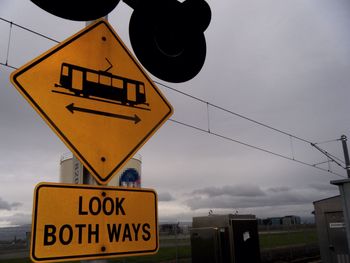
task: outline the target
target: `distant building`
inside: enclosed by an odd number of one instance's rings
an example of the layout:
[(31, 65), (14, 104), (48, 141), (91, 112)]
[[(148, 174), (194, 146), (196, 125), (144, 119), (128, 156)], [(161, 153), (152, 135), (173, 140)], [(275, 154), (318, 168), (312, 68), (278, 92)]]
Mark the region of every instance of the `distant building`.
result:
[(284, 216), (282, 219), (282, 224), (285, 225), (296, 225), (301, 224), (301, 218), (299, 216), (289, 215), (288, 216)]
[(165, 234), (170, 234), (168, 235), (175, 234), (179, 234), (183, 232), (183, 228), (181, 227), (179, 223), (161, 223), (159, 226), (159, 232)]
[(259, 219), (258, 221), (259, 225), (268, 225), (272, 226), (291, 225), (296, 225), (301, 224), (301, 219), (299, 216), (289, 215), (288, 216), (280, 217), (272, 217), (264, 219)]
[(282, 225), (282, 217), (273, 217), (269, 218), (263, 219), (263, 225), (271, 225), (273, 226)]

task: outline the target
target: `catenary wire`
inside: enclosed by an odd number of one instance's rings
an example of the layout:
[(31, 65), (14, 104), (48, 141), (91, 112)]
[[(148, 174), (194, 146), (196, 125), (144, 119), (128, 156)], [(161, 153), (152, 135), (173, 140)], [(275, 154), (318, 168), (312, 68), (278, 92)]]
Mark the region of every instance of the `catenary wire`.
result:
[(186, 96), (206, 104), (210, 106), (221, 110), (241, 118), (259, 125), (264, 127), (275, 131), (294, 138), (307, 143), (313, 143), (310, 141), (302, 138), (283, 131), (279, 129), (277, 129), (271, 126), (255, 120), (238, 113), (232, 111), (206, 101), (194, 96), (178, 90), (171, 87), (160, 82), (154, 81), (157, 84)]
[[(231, 114), (251, 122), (264, 127), (275, 131), (293, 138), (310, 144), (312, 143), (311, 141), (307, 140), (292, 134), (273, 127), (271, 126), (255, 120), (238, 113), (232, 111), (218, 105), (209, 102), (184, 92), (176, 89), (165, 84), (157, 81), (154, 81), (155, 83), (173, 91), (196, 100), (205, 104), (207, 104), (207, 107), (212, 106), (210, 107), (216, 108), (223, 111)], [(21, 26), (17, 24), (7, 20), (0, 17), (0, 20), (2, 20), (8, 23), (12, 23), (12, 24), (21, 28), (37, 35), (53, 41), (57, 43), (59, 43), (60, 42), (52, 38), (46, 36), (40, 33), (34, 31), (23, 26)]]
[[(315, 143), (314, 142), (312, 146), (316, 145), (316, 146), (320, 144), (324, 144), (334, 142), (341, 141), (341, 138), (337, 139), (335, 139), (319, 142)], [(344, 165), (346, 164), (345, 161), (336, 156), (331, 154), (328, 151), (327, 153), (328, 155), (340, 162), (344, 164)], [(345, 169), (344, 166), (343, 168)]]
[[(198, 101), (207, 104), (208, 124), (208, 130), (203, 129), (190, 124), (185, 123), (174, 119), (168, 119), (173, 122), (199, 131), (204, 132), (217, 137), (233, 142), (270, 154), (292, 161), (315, 168), (338, 176), (345, 178), (345, 176), (335, 172), (314, 165), (306, 162), (295, 159), (293, 153), (293, 158), (277, 153), (273, 152), (269, 150), (246, 143), (229, 137), (210, 131), (209, 112), (209, 106), (213, 107), (241, 118), (266, 128), (270, 129), (274, 131), (309, 144), (313, 146), (316, 145), (310, 141), (286, 132), (250, 118), (238, 113), (232, 111), (194, 96), (169, 86), (157, 81), (154, 81), (155, 83), (173, 91)], [(1, 20), (5, 22), (10, 23), (11, 26), (14, 25), (22, 29), (59, 44), (59, 41), (20, 25), (0, 17), (0, 21)], [(18, 69), (11, 65), (6, 60), (6, 63), (0, 62), (0, 65), (14, 69)]]
[(0, 65), (8, 67), (16, 70), (17, 68), (6, 63), (0, 62)]
[(6, 56), (6, 64), (8, 64), (9, 55), (10, 53), (11, 37), (12, 33), (13, 24), (11, 21), (10, 26), (9, 33), (8, 42)]
[(37, 32), (28, 28), (15, 23), (6, 19), (0, 17), (0, 21), (1, 20), (5, 22), (9, 23), (18, 27), (24, 30), (34, 34), (42, 37), (46, 39), (50, 40), (54, 42), (58, 43), (60, 42), (56, 40), (43, 34)]
[(210, 132), (204, 129), (179, 121), (170, 118), (169, 120), (175, 123), (194, 129), (223, 139), (243, 145), (247, 147), (267, 153), (282, 158), (292, 161), (318, 169), (323, 171), (328, 172), (343, 178), (346, 178), (346, 176), (337, 173), (330, 170), (325, 169), (303, 161), (291, 158), (287, 156), (267, 150), (263, 148), (252, 145), (232, 138), (213, 132)]
[(339, 139), (334, 139), (320, 142), (314, 143), (315, 145), (328, 143), (332, 142), (341, 141), (340, 137)]

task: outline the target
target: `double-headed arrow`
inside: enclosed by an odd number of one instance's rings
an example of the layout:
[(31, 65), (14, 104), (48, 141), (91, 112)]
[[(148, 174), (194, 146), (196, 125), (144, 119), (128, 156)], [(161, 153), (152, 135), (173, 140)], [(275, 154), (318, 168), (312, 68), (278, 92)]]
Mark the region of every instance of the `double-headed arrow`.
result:
[(135, 116), (128, 116), (117, 114), (106, 112), (88, 109), (74, 106), (74, 102), (70, 104), (65, 107), (73, 114), (74, 114), (74, 111), (84, 112), (86, 113), (99, 115), (116, 118), (132, 121), (136, 124), (142, 120), (135, 114), (133, 115)]

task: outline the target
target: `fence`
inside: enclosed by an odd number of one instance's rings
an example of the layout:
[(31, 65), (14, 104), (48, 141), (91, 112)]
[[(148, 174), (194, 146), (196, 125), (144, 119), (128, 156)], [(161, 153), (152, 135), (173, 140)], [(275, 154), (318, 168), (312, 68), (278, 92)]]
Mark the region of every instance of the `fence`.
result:
[[(315, 225), (285, 225), (283, 226), (259, 226), (259, 237), (262, 263), (279, 262), (290, 262), (298, 258), (319, 257), (319, 251), (316, 228)], [(191, 257), (190, 224), (180, 223), (174, 224), (160, 224), (159, 231), (159, 249), (158, 254), (146, 256), (129, 257), (107, 260), (111, 263), (126, 263), (165, 262), (178, 263), (191, 262)]]
[[(261, 257), (263, 263), (282, 262), (290, 262), (297, 259), (304, 258), (319, 258), (319, 250), (316, 227), (315, 225), (281, 225), (279, 226), (259, 226), (259, 234)], [(178, 223), (172, 224), (160, 225), (160, 249), (156, 256), (125, 258), (121, 260), (113, 260), (109, 262), (131, 263), (138, 262), (169, 262), (174, 263), (191, 262), (191, 255), (190, 226), (185, 224)]]
[(288, 262), (302, 258), (319, 258), (320, 254), (317, 235), (316, 226), (312, 224), (310, 225), (302, 225), (265, 226), (259, 226), (259, 232), (260, 246), (262, 262), (275, 262), (279, 261)]

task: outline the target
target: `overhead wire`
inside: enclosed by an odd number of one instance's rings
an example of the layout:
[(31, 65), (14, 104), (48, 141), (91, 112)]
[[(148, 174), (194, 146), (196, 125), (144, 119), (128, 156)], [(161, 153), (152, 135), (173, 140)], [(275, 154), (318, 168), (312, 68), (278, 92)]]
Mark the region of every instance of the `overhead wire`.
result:
[(343, 167), (345, 169), (346, 169), (345, 165), (346, 165), (345, 161), (332, 154), (328, 152), (327, 153), (328, 155), (339, 162), (344, 164), (344, 166), (342, 165), (339, 166)]
[(26, 27), (20, 25), (8, 20), (1, 17), (0, 16), (0, 20), (1, 20), (10, 24), (17, 26), (17, 27), (34, 34), (44, 38), (48, 40), (50, 40), (54, 42), (59, 43), (59, 41), (45, 35), (37, 32), (33, 30)]
[(338, 176), (344, 178), (346, 178), (346, 176), (340, 174), (332, 171), (328, 169), (329, 170), (314, 165), (297, 159), (288, 157), (288, 156), (273, 152), (269, 150), (246, 143), (226, 136), (214, 132), (210, 132), (204, 129), (179, 121), (170, 118), (169, 120), (175, 123), (194, 129), (223, 139), (240, 144), (247, 147), (267, 153), (278, 157), (292, 161), (321, 170)]
[[(156, 84), (185, 96), (191, 98), (207, 105), (208, 126), (207, 130), (198, 127), (184, 122), (173, 119), (168, 119), (174, 123), (206, 133), (226, 140), (240, 144), (253, 149), (257, 150), (292, 161), (324, 171), (341, 177), (345, 178), (345, 176), (330, 170), (325, 169), (309, 163), (299, 160), (294, 157), (294, 149), (292, 149), (292, 158), (288, 156), (284, 155), (259, 147), (220, 134), (211, 131), (210, 126), (209, 106), (220, 110), (261, 126), (290, 137), (291, 140), (293, 138), (314, 146), (315, 144), (308, 140), (276, 128), (240, 114), (227, 109), (223, 107), (209, 102), (202, 99), (179, 90), (157, 81), (154, 81)], [(0, 17), (0, 21), (1, 20), (8, 23), (12, 26), (13, 25), (39, 36), (57, 43), (61, 42), (30, 29)], [(0, 62), (0, 65), (14, 69), (18, 69), (8, 63), (8, 58), (9, 54), (7, 56), (6, 63)], [(9, 40), (7, 53), (9, 53), (10, 43), (11, 36), (9, 36)], [(332, 158), (329, 158), (333, 161), (335, 161)], [(335, 162), (339, 165), (336, 161)]]
[(216, 105), (204, 100), (194, 96), (178, 90), (162, 83), (157, 81), (153, 81), (157, 84), (186, 96), (201, 102), (218, 109), (246, 120), (264, 127), (275, 131), (294, 138), (307, 143), (313, 143), (310, 141), (302, 138), (291, 134), (263, 123), (250, 118), (243, 115), (224, 108), (220, 106)]
[(6, 62), (4, 63), (8, 64), (9, 55), (10, 53), (11, 37), (12, 33), (13, 24), (11, 21), (10, 26), (9, 35), (7, 48), (6, 57)]
[(336, 164), (344, 169), (345, 169), (347, 168), (333, 158), (333, 156), (326, 151), (317, 146), (318, 145), (312, 144), (312, 146), (316, 148), (319, 151), (329, 158), (331, 160), (336, 163)]
[[(312, 145), (313, 147), (318, 146), (316, 147), (321, 148), (317, 145), (321, 144), (325, 144), (327, 143), (341, 141), (341, 138), (337, 139), (334, 139), (320, 142), (314, 143)], [(345, 165), (343, 167), (341, 164), (341, 167), (345, 168), (343, 169), (347, 169), (345, 167), (346, 164), (345, 161), (334, 155), (328, 152), (327, 152), (326, 156), (330, 156), (334, 159)]]
[(11, 68), (15, 70), (18, 69), (16, 67), (12, 66), (7, 63), (0, 62), (0, 65)]
[(334, 139), (320, 142), (314, 143), (315, 145), (328, 143), (332, 142), (341, 141), (340, 137), (339, 139)]

